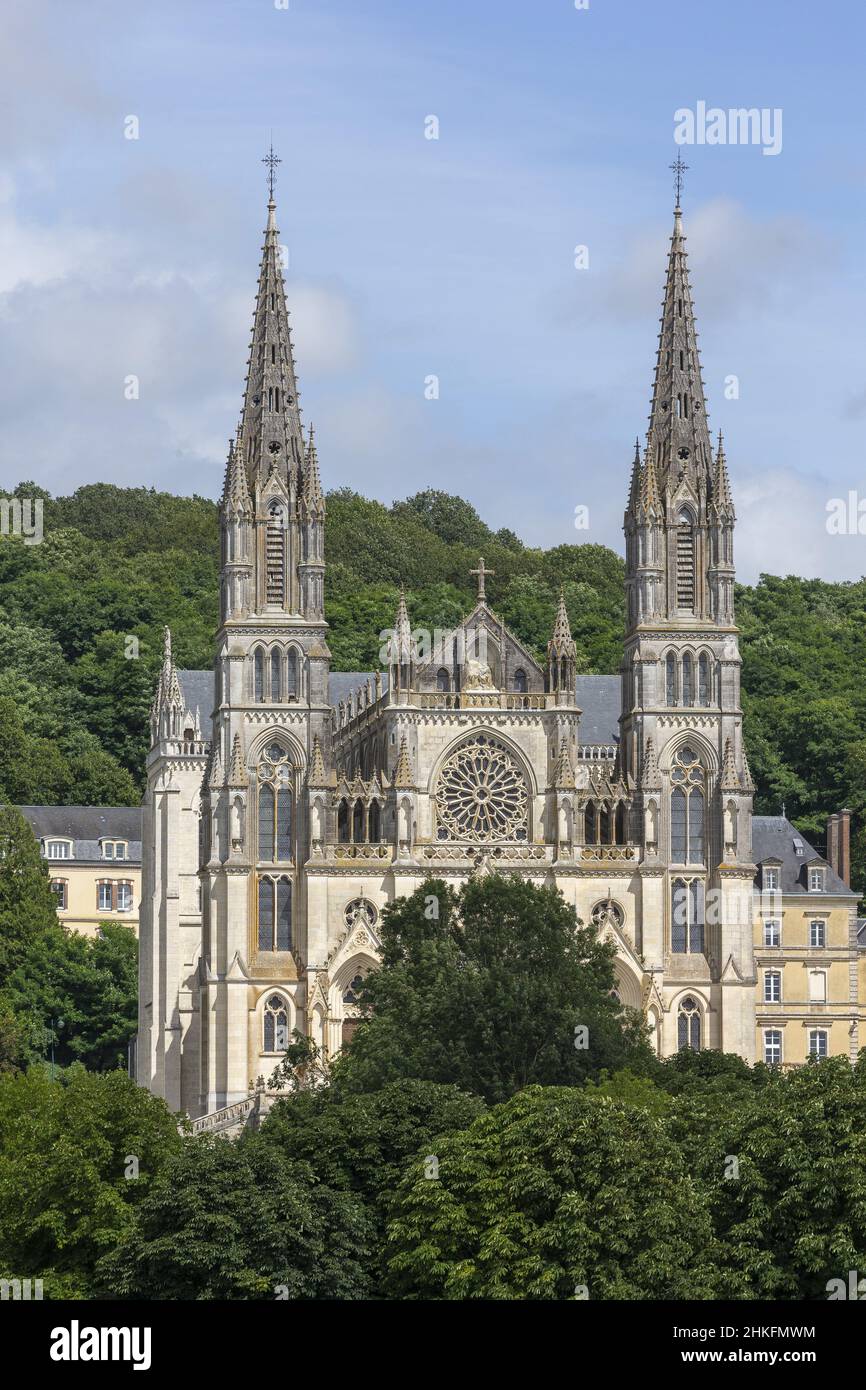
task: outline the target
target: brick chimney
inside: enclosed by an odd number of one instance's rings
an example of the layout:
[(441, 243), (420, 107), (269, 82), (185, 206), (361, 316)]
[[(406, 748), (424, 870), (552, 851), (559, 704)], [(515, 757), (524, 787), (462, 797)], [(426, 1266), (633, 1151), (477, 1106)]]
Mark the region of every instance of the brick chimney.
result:
[(849, 809), (845, 808), (838, 813), (832, 814), (827, 820), (827, 861), (846, 886), (850, 887), (850, 821), (851, 813)]

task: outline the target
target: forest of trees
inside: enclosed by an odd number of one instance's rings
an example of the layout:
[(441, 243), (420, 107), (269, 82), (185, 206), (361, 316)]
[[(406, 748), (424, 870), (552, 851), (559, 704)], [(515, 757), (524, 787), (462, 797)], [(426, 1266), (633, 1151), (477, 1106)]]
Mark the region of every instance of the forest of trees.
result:
[[(14, 537), (0, 538), (0, 803), (135, 804), (141, 793), (150, 704), (161, 653), (161, 627), (170, 624), (178, 665), (202, 668), (211, 665), (218, 604), (218, 516), (215, 502), (105, 484), (92, 484), (56, 500), (28, 481), (14, 495), (44, 499), (44, 541), (34, 546)], [(562, 545), (546, 551), (524, 546), (512, 531), (490, 531), (469, 503), (433, 489), (388, 507), (344, 488), (327, 495), (326, 598), (334, 670), (373, 669), (377, 664), (381, 631), (391, 626), (402, 581), (415, 626), (447, 628), (472, 607), (475, 591), (469, 573), (481, 552), (495, 573), (488, 583), (489, 601), (521, 639), (542, 656), (551, 630), (559, 588), (564, 590), (582, 672), (617, 672), (624, 619), (623, 561), (600, 544)], [(737, 586), (736, 605), (742, 636), (745, 731), (759, 814), (786, 812), (817, 845), (823, 848), (826, 816), (846, 805), (853, 811), (853, 886), (866, 880), (866, 687), (860, 676), (866, 662), (866, 581), (839, 583), (764, 575), (756, 586)]]

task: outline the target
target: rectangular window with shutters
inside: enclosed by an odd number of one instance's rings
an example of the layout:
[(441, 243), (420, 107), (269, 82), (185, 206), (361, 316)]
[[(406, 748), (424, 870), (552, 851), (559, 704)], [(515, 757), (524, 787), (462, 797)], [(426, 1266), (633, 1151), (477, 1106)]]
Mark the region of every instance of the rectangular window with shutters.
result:
[(68, 901), (67, 894), (67, 882), (64, 880), (53, 880), (51, 883), (51, 889), (55, 896), (56, 906), (58, 910), (66, 910)]
[(97, 909), (100, 911), (111, 911), (114, 905), (113, 890), (113, 885), (109, 882), (97, 884)]
[(815, 1003), (825, 1003), (827, 999), (827, 979), (826, 972), (822, 970), (813, 970), (809, 972), (809, 1001)]
[(125, 912), (131, 911), (133, 906), (133, 887), (131, 883), (125, 882), (117, 883), (117, 910)]

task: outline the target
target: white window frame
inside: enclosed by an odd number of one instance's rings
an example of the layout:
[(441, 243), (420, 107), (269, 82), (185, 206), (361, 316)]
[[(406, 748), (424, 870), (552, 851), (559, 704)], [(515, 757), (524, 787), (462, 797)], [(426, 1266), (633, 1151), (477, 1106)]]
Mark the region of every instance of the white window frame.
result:
[[(826, 947), (826, 922), (822, 919), (811, 919), (809, 925), (809, 947), (817, 949)], [(818, 941), (813, 940), (816, 928), (819, 928), (822, 939)]]
[[(114, 901), (114, 886), (112, 882), (108, 881), (104, 881), (97, 884), (97, 911), (102, 912), (106, 911), (110, 912), (114, 911), (113, 903)], [(107, 892), (109, 900), (107, 906), (102, 902), (103, 895)]]
[(825, 885), (825, 871), (823, 867), (816, 867), (808, 869), (809, 883), (808, 892), (823, 892)]
[[(782, 941), (782, 923), (780, 918), (775, 917), (765, 919), (763, 924), (764, 932), (763, 944), (765, 948), (772, 949), (777, 949), (781, 947)], [(776, 939), (774, 940), (769, 939), (771, 935), (775, 935)]]
[[(764, 1029), (763, 1038), (764, 1064), (770, 1066), (777, 1066), (782, 1064), (783, 1058), (783, 1030), (779, 1029)], [(770, 1043), (770, 1037), (778, 1039), (778, 1056), (772, 1059), (767, 1055), (771, 1048), (776, 1051), (776, 1043)]]
[[(69, 880), (54, 878), (50, 880), (50, 887), (57, 900), (56, 907), (57, 911), (68, 911), (68, 892)], [(55, 891), (57, 887), (62, 888), (62, 903), (60, 900), (60, 895)]]
[(778, 866), (770, 866), (764, 868), (762, 872), (762, 886), (765, 892), (778, 892), (780, 885), (780, 870)]
[[(775, 969), (764, 971), (764, 980), (763, 1003), (782, 1003), (782, 975), (780, 970)], [(778, 982), (778, 992), (774, 998), (774, 986), (773, 982)]]
[[(127, 881), (117, 883), (116, 887), (117, 891), (117, 912), (129, 912), (133, 911), (134, 901), (133, 884)], [(121, 899), (128, 896), (128, 900), (125, 904)]]
[(67, 860), (72, 858), (72, 841), (65, 839), (52, 837), (44, 839), (44, 847), (45, 858), (52, 861), (61, 860)]
[[(808, 1032), (807, 1045), (807, 1056), (812, 1057), (822, 1058), (829, 1056), (829, 1034), (827, 1029), (823, 1028), (810, 1028)], [(818, 1040), (823, 1039), (823, 1051), (820, 1050), (820, 1044), (817, 1050), (813, 1050), (813, 1040)]]

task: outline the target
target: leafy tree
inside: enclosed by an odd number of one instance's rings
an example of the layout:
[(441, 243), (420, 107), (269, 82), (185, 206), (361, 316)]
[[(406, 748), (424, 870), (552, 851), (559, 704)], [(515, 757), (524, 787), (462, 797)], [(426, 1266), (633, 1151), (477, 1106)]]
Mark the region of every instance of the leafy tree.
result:
[(748, 1103), (729, 1108), (727, 1122), (694, 1146), (694, 1160), (710, 1194), (717, 1233), (725, 1251), (723, 1260), (730, 1297), (744, 1284), (750, 1296), (769, 1299), (826, 1299), (829, 1279), (847, 1279), (849, 1271), (866, 1269), (866, 1051), (853, 1069), (844, 1056), (811, 1063), (790, 1072), (768, 1074), (766, 1083), (755, 1089)]
[(167, 1300), (287, 1298), (296, 1299), (359, 1299), (370, 1293), (365, 1254), (370, 1232), (362, 1205), (347, 1192), (336, 1192), (318, 1182), (308, 1164), (290, 1164), (274, 1146), (233, 1144), (222, 1137), (187, 1138), (181, 1151), (169, 1162), (138, 1210), (136, 1223), (116, 1249), (101, 1261), (97, 1275), (107, 1296)]
[(99, 1256), (112, 1247), (132, 1222), (134, 1209), (147, 1192), (168, 1156), (182, 1147), (175, 1120), (163, 1103), (119, 1072), (99, 1077), (76, 1065), (59, 1081), (51, 1082), (41, 1068), (17, 1075), (0, 1075), (0, 1268), (4, 1277), (41, 1277), (47, 1297), (87, 1298), (93, 1291), (93, 1272)]
[(715, 1244), (707, 1195), (688, 1171), (662, 1120), (644, 1109), (576, 1089), (531, 1087), (476, 1119), (468, 1130), (445, 1137), (438, 1143), (438, 1177), (418, 1159), (409, 1165), (397, 1194), (388, 1231), (387, 1292), (396, 1297), (435, 1299), (705, 1299), (720, 1296), (720, 1281), (714, 1264)]
[(55, 899), (50, 887), (47, 868), (41, 857), (39, 846), (30, 826), (18, 810), (9, 806), (0, 808), (0, 988), (4, 985), (37, 938), (56, 927), (57, 920)]
[(8, 978), (2, 997), (19, 1020), (25, 1065), (46, 1056), (49, 1021), (63, 1019), (63, 1027), (53, 1027), (55, 1062), (62, 1067), (79, 1060), (91, 1069), (101, 1071), (126, 1065), (128, 1044), (135, 1031), (137, 1018), (137, 943), (134, 930), (118, 923), (103, 923), (96, 937), (89, 938), (58, 925), (56, 921), (31, 939), (17, 967)]
[(275, 1104), (258, 1134), (242, 1142), (274, 1145), (293, 1168), (298, 1164), (308, 1164), (320, 1182), (336, 1190), (353, 1192), (366, 1207), (371, 1229), (366, 1263), (375, 1289), (381, 1280), (385, 1221), (408, 1159), (433, 1152), (440, 1136), (466, 1128), (484, 1109), (482, 1101), (451, 1086), (416, 1080), (391, 1082), (374, 1094), (354, 1095), (333, 1086), (303, 1091)]
[(382, 968), (367, 976), (360, 996), (365, 1014), (345, 1055), (335, 1066), (337, 1085), (350, 1091), (370, 1091), (402, 1076), (451, 1083), (496, 1103), (529, 1084), (573, 1085), (605, 1068), (648, 1065), (650, 1055), (638, 1017), (622, 1011), (611, 995), (615, 986), (613, 946), (599, 942), (594, 930), (582, 927), (560, 893), (519, 879), (495, 875), (468, 883), (458, 895), (443, 881), (431, 880), (384, 910), (382, 920)]

